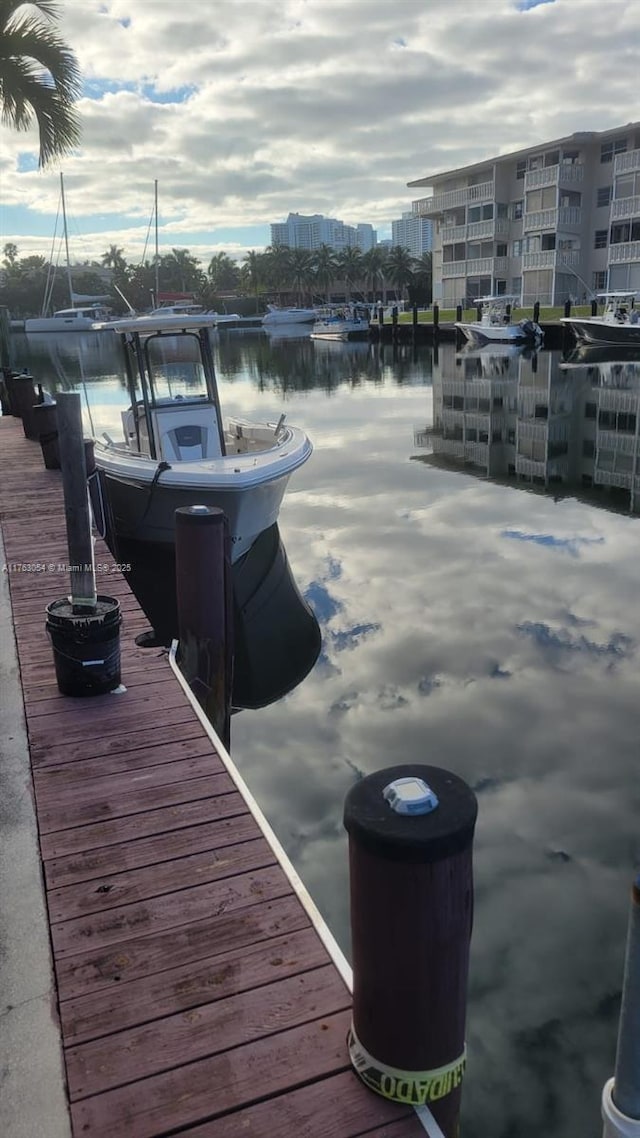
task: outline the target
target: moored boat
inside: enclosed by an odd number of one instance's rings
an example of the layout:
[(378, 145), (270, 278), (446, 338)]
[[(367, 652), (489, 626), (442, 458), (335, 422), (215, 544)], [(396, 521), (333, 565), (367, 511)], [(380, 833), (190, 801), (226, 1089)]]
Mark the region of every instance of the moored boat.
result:
[(477, 298), (477, 303), (481, 310), (480, 320), (473, 322), (456, 322), (455, 326), (471, 342), (481, 344), (489, 342), (504, 343), (526, 343), (541, 344), (544, 334), (538, 323), (526, 318), (515, 323), (510, 319), (518, 299), (514, 296), (500, 295)]
[(615, 291), (598, 295), (595, 299), (603, 302), (603, 314), (586, 317), (563, 317), (561, 323), (570, 328), (579, 344), (616, 346), (622, 348), (640, 346), (640, 310), (635, 307), (636, 292)]
[(267, 313), (263, 316), (262, 321), (263, 326), (267, 329), (280, 326), (285, 326), (302, 323), (313, 323), (317, 315), (317, 309), (313, 308), (293, 307), (281, 307), (269, 304)]
[(319, 310), (311, 332), (311, 339), (338, 340), (346, 340), (364, 337), (369, 333), (369, 310), (367, 306), (354, 304), (343, 306), (328, 306)]
[(196, 504), (223, 509), (229, 521), (233, 562), (243, 555), (262, 532), (276, 522), (290, 475), (311, 457), (312, 446), (305, 432), (285, 424), (283, 415), (277, 424), (223, 419), (208, 333), (216, 318), (209, 315), (175, 316), (171, 317), (125, 318), (110, 325), (120, 336), (125, 358), (130, 404), (122, 413), (123, 439), (116, 441), (108, 437), (95, 441), (95, 458), (104, 504), (104, 527), (110, 547), (117, 554), (119, 539), (150, 546), (172, 547), (175, 539), (175, 509)]

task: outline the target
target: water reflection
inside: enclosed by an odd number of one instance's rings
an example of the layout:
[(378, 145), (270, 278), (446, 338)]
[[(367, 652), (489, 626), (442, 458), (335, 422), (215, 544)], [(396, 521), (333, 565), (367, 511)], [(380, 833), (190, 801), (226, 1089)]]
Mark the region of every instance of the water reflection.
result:
[[(216, 347), (217, 372), (227, 377), (223, 397), (232, 414), (279, 415), (285, 390), (316, 449), (283, 502), (279, 526), (300, 587), (322, 630), (322, 648), (315, 667), (283, 700), (233, 718), (233, 757), (343, 946), (348, 951), (347, 852), (341, 818), (344, 797), (358, 776), (400, 762), (427, 762), (449, 767), (476, 789), (480, 807), (474, 855), (476, 889), (462, 1133), (467, 1138), (601, 1138), (600, 1092), (613, 1067), (630, 882), (640, 857), (640, 781), (637, 776), (640, 613), (637, 608), (639, 520), (612, 509), (616, 487), (583, 487), (579, 479), (595, 465), (571, 434), (577, 422), (590, 439), (610, 428), (586, 415), (586, 404), (607, 385), (545, 353), (500, 362), (501, 375), (483, 375), (469, 357), (457, 364), (453, 345), (441, 344), (435, 363), (430, 348), (386, 345), (352, 360), (337, 352), (330, 377), (312, 367), (310, 343), (269, 346), (266, 337), (219, 337)], [(459, 461), (435, 466), (417, 462), (413, 428), (430, 429), (442, 410), (442, 377), (466, 384), (504, 381), (518, 400), (520, 370), (532, 381), (522, 385), (522, 407), (533, 405), (533, 416), (519, 417), (534, 429), (569, 424), (549, 442), (567, 441), (567, 454), (542, 453), (547, 462), (577, 463), (578, 483), (532, 481), (544, 471), (496, 474), (486, 453), (478, 465), (484, 477), (463, 477)], [(109, 411), (111, 373), (88, 386), (96, 422)], [(549, 415), (537, 419), (538, 381)], [(531, 450), (521, 458), (539, 464), (541, 451)], [(628, 510), (628, 489), (620, 487), (621, 503)], [(487, 417), (479, 405), (467, 414)], [(296, 383), (299, 362), (308, 370)]]
[(637, 512), (639, 506), (640, 474), (638, 467), (640, 408), (640, 363), (634, 359), (615, 357), (615, 352), (591, 354), (583, 351), (563, 361), (557, 353), (538, 354), (522, 348), (491, 346), (455, 355), (445, 349), (433, 379), (433, 425), (415, 432), (415, 445), (430, 449), (430, 454), (414, 456), (428, 465), (461, 468), (470, 474), (531, 489), (542, 489), (560, 497), (569, 493), (608, 508)]

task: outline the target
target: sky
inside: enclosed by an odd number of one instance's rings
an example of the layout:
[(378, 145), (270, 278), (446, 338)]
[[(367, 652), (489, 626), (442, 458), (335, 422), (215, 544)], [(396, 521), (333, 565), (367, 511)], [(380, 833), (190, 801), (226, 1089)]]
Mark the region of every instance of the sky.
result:
[(213, 254), (225, 252), (236, 259), (270, 244), (270, 223), (285, 220), (289, 211), (334, 216), (349, 224), (370, 222), (381, 240), (391, 236), (391, 222), (426, 192), (407, 188), (409, 181), (582, 130), (602, 130), (640, 119), (637, 72), (640, 43), (640, 2), (633, 0), (293, 0), (60, 0), (60, 31), (77, 56), (84, 78), (79, 149), (45, 171), (37, 171), (37, 130), (19, 135), (0, 125), (0, 243), (15, 242), (20, 257), (34, 252), (51, 258), (63, 171), (72, 261), (98, 258), (114, 243), (133, 262), (153, 253), (154, 180), (158, 180), (160, 252), (186, 247), (206, 265)]

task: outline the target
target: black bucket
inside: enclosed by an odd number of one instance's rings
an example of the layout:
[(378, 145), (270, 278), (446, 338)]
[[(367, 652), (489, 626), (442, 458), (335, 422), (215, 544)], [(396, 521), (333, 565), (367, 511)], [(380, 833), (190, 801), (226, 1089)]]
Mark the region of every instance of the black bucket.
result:
[(46, 628), (52, 643), (58, 689), (63, 694), (73, 696), (88, 696), (102, 694), (111, 691), (120, 685), (120, 650), (119, 633), (121, 622), (120, 606), (117, 599), (98, 595), (95, 612), (80, 615), (73, 612), (73, 606), (68, 598), (58, 599), (47, 606)]

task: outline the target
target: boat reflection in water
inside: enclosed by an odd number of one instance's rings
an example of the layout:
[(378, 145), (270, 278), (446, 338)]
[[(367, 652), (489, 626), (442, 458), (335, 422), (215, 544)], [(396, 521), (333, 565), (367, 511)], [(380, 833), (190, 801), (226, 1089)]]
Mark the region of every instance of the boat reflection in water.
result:
[(640, 360), (611, 348), (589, 352), (584, 348), (563, 360), (558, 353), (539, 353), (522, 348), (489, 346), (475, 351), (442, 351), (433, 376), (433, 426), (415, 431), (415, 445), (432, 451), (414, 458), (434, 466), (463, 469), (468, 473), (525, 488), (548, 490), (558, 497), (571, 495), (610, 509), (638, 512), (640, 500), (639, 428), (640, 420)]
[[(232, 566), (234, 634), (233, 710), (261, 708), (278, 700), (299, 685), (315, 664), (321, 648), (321, 633), (316, 617), (302, 596), (294, 579), (276, 523), (261, 534), (247, 553)], [(178, 634), (174, 551), (151, 552), (144, 543), (120, 543), (114, 552), (120, 562), (132, 566), (125, 576), (155, 633), (154, 643), (169, 645)]]

